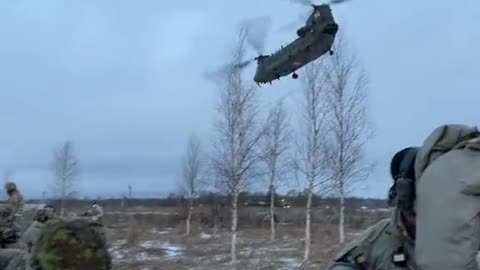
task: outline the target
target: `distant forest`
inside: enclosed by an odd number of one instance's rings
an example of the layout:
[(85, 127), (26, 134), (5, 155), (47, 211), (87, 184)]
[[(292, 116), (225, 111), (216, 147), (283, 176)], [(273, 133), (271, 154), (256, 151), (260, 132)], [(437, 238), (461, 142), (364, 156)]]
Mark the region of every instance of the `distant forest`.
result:
[[(71, 199), (66, 203), (70, 206), (86, 206), (94, 201), (102, 204), (107, 208), (116, 208), (120, 206), (127, 207), (135, 207), (139, 206), (150, 207), (176, 207), (186, 205), (188, 199), (173, 193), (164, 198), (126, 198), (104, 199), (100, 198), (94, 199), (87, 198), (83, 199)], [(385, 199), (350, 197), (346, 199), (346, 207), (366, 207), (371, 209), (380, 208), (388, 208), (387, 203)], [(204, 205), (225, 204), (227, 207), (230, 200), (229, 196), (223, 195), (216, 193), (203, 193), (195, 198), (195, 205)], [(306, 202), (306, 194), (301, 192), (291, 192), (285, 195), (279, 194), (275, 196), (280, 199), (284, 199), (292, 207), (304, 207)], [(241, 192), (239, 199), (239, 205), (242, 206), (248, 202), (268, 202), (269, 194), (257, 192), (252, 193), (248, 192)], [(338, 199), (333, 197), (326, 197), (314, 196), (313, 201), (313, 206), (333, 206), (338, 204)], [(28, 200), (27, 203), (42, 203), (57, 204), (56, 200)]]

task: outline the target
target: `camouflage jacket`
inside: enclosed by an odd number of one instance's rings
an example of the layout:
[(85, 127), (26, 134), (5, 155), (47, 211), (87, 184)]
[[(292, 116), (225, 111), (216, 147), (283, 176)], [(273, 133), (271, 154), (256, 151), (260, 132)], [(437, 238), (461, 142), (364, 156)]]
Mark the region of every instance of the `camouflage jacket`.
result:
[(103, 207), (100, 206), (100, 205), (96, 205), (98, 206), (92, 207), (93, 208), (89, 211), (89, 215), (93, 221), (97, 222), (102, 223), (104, 212)]
[(3, 220), (10, 224), (14, 223), (17, 219), (22, 217), (23, 215), (23, 210), (24, 204), (22, 195), (18, 192), (15, 192), (9, 196), (7, 200), (7, 204), (5, 208), (2, 210), (2, 214)]
[(333, 265), (328, 269), (333, 270), (386, 270), (415, 269), (413, 257), (414, 241), (409, 238), (403, 225), (400, 218), (400, 211), (395, 210), (390, 218), (385, 219), (372, 226), (363, 232), (355, 239), (351, 243), (347, 244), (343, 250), (335, 257)]

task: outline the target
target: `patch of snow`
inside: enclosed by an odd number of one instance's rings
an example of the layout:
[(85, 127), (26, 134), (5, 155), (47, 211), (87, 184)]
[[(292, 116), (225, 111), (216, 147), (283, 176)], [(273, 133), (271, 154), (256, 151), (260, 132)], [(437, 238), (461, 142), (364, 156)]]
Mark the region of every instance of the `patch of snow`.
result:
[(165, 253), (167, 257), (175, 257), (179, 256), (183, 254), (184, 248), (180, 246), (171, 244), (172, 243), (162, 241), (154, 240), (150, 240), (144, 242), (139, 245), (146, 250), (150, 250), (154, 249), (159, 250), (163, 250)]
[(120, 260), (125, 259), (123, 258), (128, 257), (128, 251), (122, 247), (126, 244), (126, 240), (117, 240), (112, 243), (111, 244), (109, 248), (109, 252), (113, 259)]
[(148, 240), (150, 241), (146, 241), (140, 244), (141, 247), (145, 249), (161, 249), (162, 247), (162, 242), (160, 241), (152, 240)]
[(200, 238), (203, 239), (208, 239), (212, 238), (212, 235), (211, 234), (207, 234), (203, 232), (200, 234)]
[(168, 242), (166, 242), (161, 245), (161, 248), (166, 252), (166, 256), (169, 257), (175, 257), (183, 254), (183, 250), (185, 249), (179, 246), (173, 245)]
[(157, 256), (155, 256), (151, 255), (146, 252), (141, 252), (137, 254), (136, 255), (135, 257), (136, 261), (151, 261), (157, 260), (161, 259)]
[(280, 258), (277, 260), (285, 265), (281, 268), (279, 269), (283, 270), (287, 270), (296, 269), (302, 264), (302, 260), (300, 259), (295, 258), (283, 257), (284, 258)]

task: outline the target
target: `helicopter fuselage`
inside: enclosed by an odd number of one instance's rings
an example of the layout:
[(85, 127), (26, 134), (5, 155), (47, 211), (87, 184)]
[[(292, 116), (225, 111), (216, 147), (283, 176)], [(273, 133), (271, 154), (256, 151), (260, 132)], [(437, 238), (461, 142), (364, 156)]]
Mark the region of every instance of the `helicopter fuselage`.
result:
[[(320, 6), (315, 8), (313, 13), (308, 19), (306, 25), (298, 30), (305, 29), (305, 31), (300, 34), (297, 33), (299, 37), (289, 44), (273, 54), (268, 56), (262, 56), (257, 59), (258, 66), (253, 80), (258, 83), (267, 83), (293, 73), (300, 68), (309, 63), (315, 60), (324, 54), (330, 51), (336, 36), (338, 30), (338, 26), (334, 20), (329, 7), (324, 7)], [(320, 17), (316, 15), (316, 12), (320, 12)]]

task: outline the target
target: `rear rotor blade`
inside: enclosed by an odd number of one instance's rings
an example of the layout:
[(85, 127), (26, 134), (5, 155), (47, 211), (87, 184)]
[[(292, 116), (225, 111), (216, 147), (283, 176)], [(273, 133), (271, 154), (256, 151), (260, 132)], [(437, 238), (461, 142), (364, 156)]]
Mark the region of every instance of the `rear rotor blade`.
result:
[(251, 60), (244, 61), (240, 63), (234, 65), (235, 68), (241, 69), (245, 68), (251, 64), (254, 60), (255, 59), (249, 59)]
[(246, 31), (246, 40), (249, 44), (256, 52), (258, 54), (262, 54), (264, 51), (265, 43), (266, 39), (271, 27), (271, 18), (267, 16), (261, 16), (244, 21), (242, 24)]
[(309, 9), (301, 13), (296, 19), (285, 25), (281, 26), (278, 30), (283, 32), (287, 31), (291, 32), (305, 25), (306, 22), (311, 13), (311, 10)]

